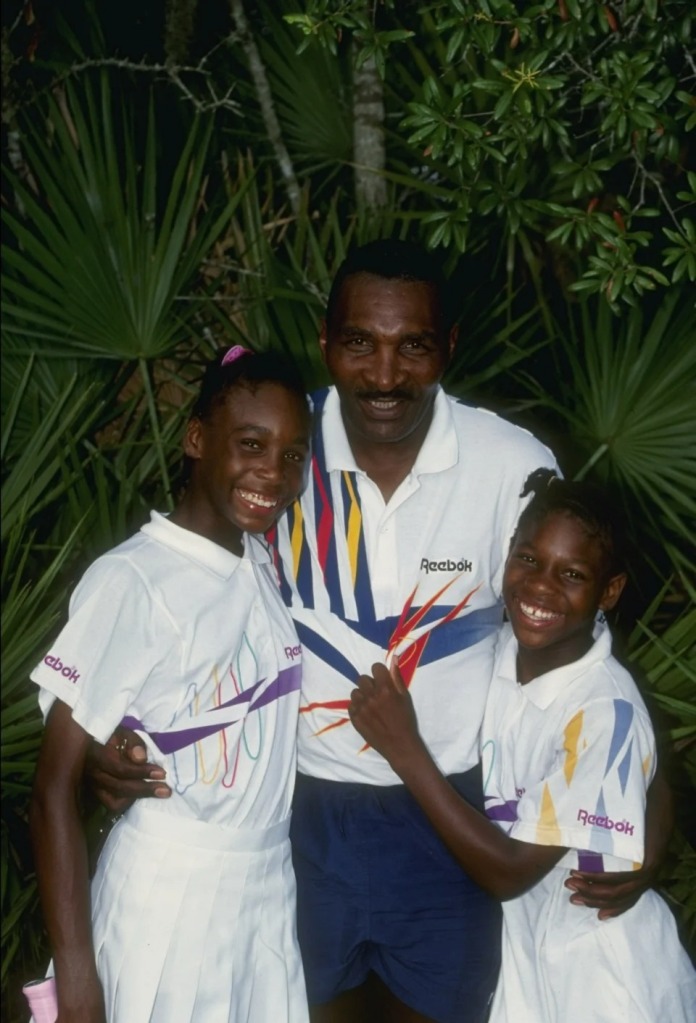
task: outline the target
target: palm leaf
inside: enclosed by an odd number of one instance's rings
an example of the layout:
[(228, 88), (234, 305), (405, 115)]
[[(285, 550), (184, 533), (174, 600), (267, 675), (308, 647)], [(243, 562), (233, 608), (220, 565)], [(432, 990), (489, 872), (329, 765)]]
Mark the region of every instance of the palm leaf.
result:
[(677, 562), (687, 570), (694, 566), (692, 524), (696, 514), (696, 389), (696, 316), (683, 290), (673, 288), (662, 296), (651, 319), (640, 309), (634, 307), (621, 319), (614, 317), (606, 303), (597, 300), (581, 302), (578, 313), (570, 312), (567, 329), (560, 329), (555, 347), (555, 369), (542, 379), (519, 376), (539, 407), (551, 410), (571, 436), (577, 453), (569, 469), (578, 479), (590, 474), (619, 493), (639, 539), (649, 533), (665, 547), (670, 543)]

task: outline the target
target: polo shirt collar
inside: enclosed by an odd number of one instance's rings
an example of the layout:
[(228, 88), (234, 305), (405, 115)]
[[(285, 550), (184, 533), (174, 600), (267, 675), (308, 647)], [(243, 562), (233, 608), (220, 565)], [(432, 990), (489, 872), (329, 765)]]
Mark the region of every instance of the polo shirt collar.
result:
[[(594, 628), (594, 643), (583, 657), (569, 665), (562, 666), (535, 678), (520, 688), (526, 698), (541, 710), (547, 709), (557, 697), (569, 687), (578, 678), (595, 665), (603, 662), (610, 656), (612, 639), (608, 625), (597, 622)], [(518, 646), (510, 625), (506, 623), (501, 633), (497, 674), (517, 683), (516, 661)]]
[[(141, 527), (141, 531), (151, 538), (219, 576), (223, 579), (229, 579), (239, 566), (243, 559), (205, 537), (174, 523), (165, 515), (152, 510), (150, 521)], [(245, 539), (245, 557), (257, 561), (263, 560), (263, 555), (257, 546), (252, 550)]]
[[(431, 425), (413, 466), (412, 474), (416, 476), (427, 473), (437, 473), (456, 465), (458, 458), (458, 444), (449, 399), (440, 386), (436, 394)], [(335, 387), (331, 387), (324, 404), (321, 427), (324, 444), (325, 459), (327, 471), (343, 471), (362, 472), (357, 465), (347, 437), (341, 414), (339, 397)]]

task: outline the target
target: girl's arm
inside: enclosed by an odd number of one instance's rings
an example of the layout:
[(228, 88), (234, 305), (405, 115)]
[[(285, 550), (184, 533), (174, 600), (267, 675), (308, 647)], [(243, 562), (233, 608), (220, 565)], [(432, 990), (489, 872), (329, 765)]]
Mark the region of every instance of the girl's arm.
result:
[(470, 877), (491, 894), (502, 900), (520, 895), (543, 877), (566, 852), (563, 847), (537, 845), (510, 838), (495, 824), (460, 797), (437, 767), (419, 734), (411, 698), (396, 668), (390, 673), (384, 665), (374, 664), (372, 676), (361, 675), (353, 692), (349, 713), (354, 726), (372, 747), (382, 754), (422, 808), (436, 831)]
[(49, 712), (35, 778), (30, 809), (30, 825), (43, 914), (53, 954), (59, 1007), (58, 1023), (106, 1023), (102, 989), (97, 975), (92, 942), (89, 884), (86, 842), (81, 824), (78, 801), (83, 765), (91, 737), (73, 721), (69, 706), (57, 700)]

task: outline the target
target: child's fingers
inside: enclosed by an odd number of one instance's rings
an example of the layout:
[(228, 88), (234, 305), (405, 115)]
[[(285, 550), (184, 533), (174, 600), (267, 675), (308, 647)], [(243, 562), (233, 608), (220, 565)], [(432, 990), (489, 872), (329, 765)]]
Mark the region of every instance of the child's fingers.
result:
[(356, 684), (358, 692), (365, 695), (368, 695), (374, 691), (375, 687), (375, 680), (372, 676), (366, 675), (360, 675), (357, 680)]
[(600, 910), (599, 919), (609, 919), (622, 913), (633, 906), (649, 885), (647, 881), (640, 878), (640, 872), (595, 873), (591, 874), (573, 871), (570, 878), (566, 879), (565, 886), (574, 893), (570, 897), (571, 903)]
[(400, 693), (408, 692), (404, 682), (400, 671), (398, 655), (395, 654), (392, 659), (389, 671), (390, 678), (396, 691)]
[(381, 691), (385, 686), (389, 684), (389, 670), (385, 664), (379, 663), (374, 663), (372, 666), (372, 676), (369, 677), (373, 691)]

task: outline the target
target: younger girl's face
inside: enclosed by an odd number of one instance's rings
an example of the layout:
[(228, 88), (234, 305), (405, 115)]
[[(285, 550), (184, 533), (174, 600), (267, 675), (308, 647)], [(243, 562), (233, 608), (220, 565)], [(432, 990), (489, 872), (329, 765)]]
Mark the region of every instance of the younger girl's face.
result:
[(540, 521), (524, 524), (517, 532), (506, 564), (503, 585), (503, 595), (509, 619), (518, 641), (520, 666), (526, 668), (524, 681), (576, 660), (587, 652), (592, 643), (592, 629), (597, 609), (608, 610), (617, 602), (625, 582), (625, 574), (607, 577), (606, 556), (598, 539), (590, 536), (583, 522), (569, 513), (553, 512)]
[(196, 518), (191, 528), (232, 551), (240, 550), (242, 531), (262, 533), (269, 529), (280, 514), (301, 492), (310, 445), (310, 416), (305, 400), (280, 384), (266, 381), (252, 390), (243, 385), (234, 387), (204, 421), (193, 419), (188, 426), (184, 449), (194, 463), (187, 504)]

